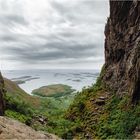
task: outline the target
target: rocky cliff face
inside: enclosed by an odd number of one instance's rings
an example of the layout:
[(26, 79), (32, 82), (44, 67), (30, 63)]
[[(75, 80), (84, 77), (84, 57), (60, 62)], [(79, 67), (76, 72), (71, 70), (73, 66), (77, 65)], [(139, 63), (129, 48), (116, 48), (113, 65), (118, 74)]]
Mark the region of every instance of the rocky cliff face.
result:
[(0, 72), (0, 116), (3, 115), (4, 115), (4, 101), (3, 97), (4, 93), (4, 81)]
[(140, 46), (140, 1), (136, 0), (132, 0), (134, 1), (110, 1), (110, 16), (106, 25), (105, 30), (105, 37), (106, 35), (105, 44), (105, 58), (104, 73), (102, 79), (106, 87), (107, 87), (114, 90), (117, 94), (121, 95), (121, 96), (129, 93), (131, 96), (133, 101), (136, 101), (140, 99)]

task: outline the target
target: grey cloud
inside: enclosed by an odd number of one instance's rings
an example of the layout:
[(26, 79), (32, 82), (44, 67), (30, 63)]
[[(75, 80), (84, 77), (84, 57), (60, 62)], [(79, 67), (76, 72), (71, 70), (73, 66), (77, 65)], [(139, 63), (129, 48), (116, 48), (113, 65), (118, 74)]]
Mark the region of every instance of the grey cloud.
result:
[(54, 1), (52, 1), (52, 6), (58, 11), (61, 16), (62, 14), (66, 21), (67, 20), (71, 21), (75, 23), (79, 23), (84, 22), (84, 23), (88, 22), (88, 24), (91, 24), (89, 21), (92, 21), (92, 25), (93, 24), (96, 23), (100, 24), (104, 23), (104, 19), (103, 15), (106, 14), (106, 9), (107, 1), (93, 1), (90, 0), (86, 1), (82, 1), (77, 4), (76, 5), (77, 1), (73, 1), (69, 3), (71, 4), (64, 3), (67, 5), (64, 5), (61, 3)]
[(1, 36), (0, 39), (2, 41), (8, 42), (11, 41), (16, 41), (16, 38), (13, 36), (7, 35), (5, 36)]
[[(51, 6), (51, 7), (55, 12), (47, 17), (39, 17), (38, 21), (29, 19), (24, 15), (22, 13), (18, 14), (15, 12), (3, 14), (4, 13), (0, 13), (0, 29), (2, 29), (0, 32), (0, 52), (2, 57), (2, 54), (4, 58), (7, 62), (11, 61), (19, 63), (24, 63), (24, 65), (29, 64), (34, 64), (37, 68), (41, 64), (54, 63), (58, 66), (60, 64), (64, 66), (75, 64), (78, 65), (83, 64), (103, 62), (103, 51), (104, 37), (103, 32), (104, 28), (104, 24), (107, 17), (107, 6), (108, 6), (107, 2), (88, 1), (84, 0), (80, 1), (76, 0), (60, 2), (55, 0), (48, 0), (48, 2)], [(28, 31), (23, 33), (22, 29), (26, 29)], [(41, 27), (45, 30), (38, 31)], [(20, 24), (23, 28), (18, 28)]]
[(2, 23), (6, 25), (14, 23), (25, 25), (28, 25), (28, 23), (25, 19), (24, 17), (18, 15), (14, 15), (10, 14), (11, 15), (0, 15), (0, 20), (1, 22), (0, 23)]

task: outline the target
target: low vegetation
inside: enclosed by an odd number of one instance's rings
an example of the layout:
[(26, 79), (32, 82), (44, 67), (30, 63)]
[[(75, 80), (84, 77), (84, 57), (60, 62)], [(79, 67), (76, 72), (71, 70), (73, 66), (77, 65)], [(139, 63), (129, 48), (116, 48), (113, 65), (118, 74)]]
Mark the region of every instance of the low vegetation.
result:
[[(79, 123), (79, 124), (78, 128), (72, 128), (70, 129), (72, 138), (85, 139), (94, 139), (92, 138), (101, 139), (132, 139), (133, 137), (135, 128), (140, 124), (140, 117), (139, 119), (140, 111), (140, 103), (136, 104), (136, 105), (132, 104), (131, 99), (129, 96), (119, 97), (113, 92), (104, 88), (104, 87), (101, 83), (100, 79), (99, 77), (96, 84), (89, 88), (85, 89), (84, 89), (78, 94), (65, 115), (65, 117), (73, 122), (75, 122), (75, 124)], [(68, 132), (66, 135), (65, 133), (65, 139), (69, 134)]]

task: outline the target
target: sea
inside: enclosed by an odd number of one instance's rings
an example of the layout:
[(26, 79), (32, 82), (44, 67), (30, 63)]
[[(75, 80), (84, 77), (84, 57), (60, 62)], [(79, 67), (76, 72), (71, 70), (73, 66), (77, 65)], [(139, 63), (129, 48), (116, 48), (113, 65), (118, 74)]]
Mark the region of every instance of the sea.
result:
[(81, 91), (83, 87), (87, 87), (90, 86), (95, 83), (97, 78), (99, 75), (100, 70), (93, 70), (89, 69), (85, 70), (81, 69), (80, 70), (68, 69), (47, 69), (45, 70), (3, 70), (2, 73), (3, 76), (13, 81), (24, 81), (23, 83), (19, 83), (19, 86), (25, 91), (29, 94), (31, 94), (32, 90), (45, 86), (55, 84), (63, 84), (71, 86), (71, 87), (77, 91)]

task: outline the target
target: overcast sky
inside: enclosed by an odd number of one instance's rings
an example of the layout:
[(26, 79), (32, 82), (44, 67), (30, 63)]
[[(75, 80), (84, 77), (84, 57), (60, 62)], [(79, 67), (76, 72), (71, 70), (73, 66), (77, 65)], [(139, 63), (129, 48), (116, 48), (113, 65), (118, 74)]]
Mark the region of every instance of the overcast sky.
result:
[(107, 18), (109, 14), (109, 7), (107, 1), (82, 0), (0, 0), (0, 59), (1, 69), (34, 69), (63, 68), (80, 69), (78, 68), (91, 69), (91, 68), (96, 69), (100, 68), (104, 62), (104, 28)]

